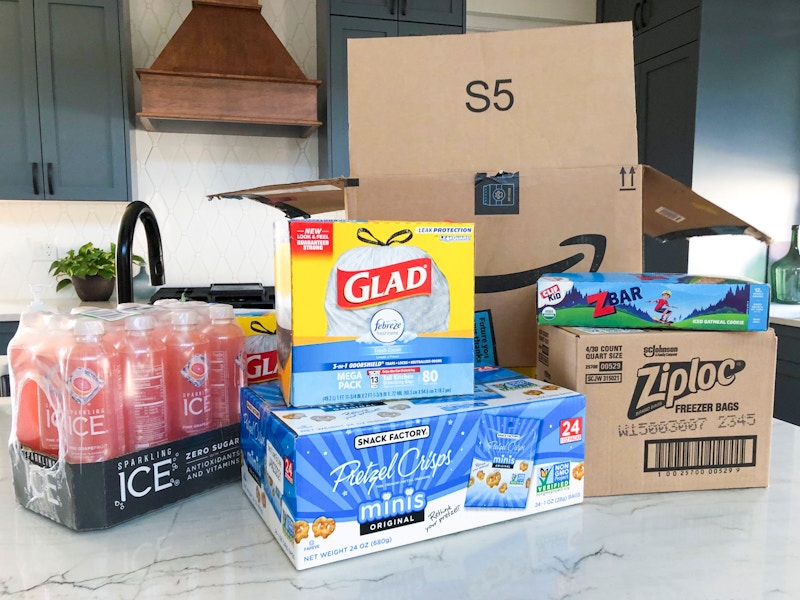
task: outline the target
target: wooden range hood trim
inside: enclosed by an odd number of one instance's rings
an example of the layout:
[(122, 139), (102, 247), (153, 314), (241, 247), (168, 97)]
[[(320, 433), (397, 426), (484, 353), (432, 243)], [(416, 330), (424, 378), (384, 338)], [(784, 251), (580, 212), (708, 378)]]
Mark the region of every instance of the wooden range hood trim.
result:
[(311, 85), (317, 87), (322, 84), (320, 80), (304, 79), (294, 79), (278, 77), (247, 75), (243, 75), (206, 72), (191, 72), (171, 71), (152, 69), (144, 69), (140, 68), (135, 70), (141, 79), (141, 74), (145, 74), (207, 78), (258, 81), (268, 81), (278, 83), (289, 83), (305, 85)]
[(276, 126), (295, 126), (302, 137), (306, 137), (323, 124), (317, 118), (317, 89), (322, 81), (307, 79), (262, 16), (258, 0), (194, 0), (191, 11), (149, 69), (135, 69), (141, 83), (141, 110), (137, 114), (146, 129), (152, 131), (170, 131), (169, 123), (185, 122), (179, 127), (185, 130), (192, 123), (209, 123), (215, 133), (225, 133), (224, 124), (240, 124), (267, 125), (274, 131)]

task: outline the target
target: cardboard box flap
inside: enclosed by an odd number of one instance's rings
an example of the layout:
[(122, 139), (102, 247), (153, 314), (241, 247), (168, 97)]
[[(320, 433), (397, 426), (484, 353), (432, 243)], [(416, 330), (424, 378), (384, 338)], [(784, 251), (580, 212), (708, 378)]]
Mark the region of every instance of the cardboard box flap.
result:
[(621, 168), (620, 173), (624, 185), (629, 184), (635, 189), (636, 170), (638, 167), (643, 183), (643, 229), (646, 234), (661, 240), (720, 234), (747, 234), (768, 244), (772, 241), (769, 236), (749, 224), (697, 194), (688, 187), (654, 168), (646, 165), (640, 165), (629, 169)]
[(348, 40), (348, 85), (351, 176), (472, 172), (517, 171), (527, 167), (584, 167), (635, 162), (637, 147), (632, 31), (629, 22), (509, 31), (446, 36), (421, 36)]
[(241, 190), (208, 195), (208, 200), (219, 199), (249, 199), (277, 209), (284, 213), (287, 218), (301, 218), (316, 214), (345, 209), (343, 189), (358, 186), (358, 179), (340, 177), (331, 179), (308, 181), (289, 184), (277, 184)]

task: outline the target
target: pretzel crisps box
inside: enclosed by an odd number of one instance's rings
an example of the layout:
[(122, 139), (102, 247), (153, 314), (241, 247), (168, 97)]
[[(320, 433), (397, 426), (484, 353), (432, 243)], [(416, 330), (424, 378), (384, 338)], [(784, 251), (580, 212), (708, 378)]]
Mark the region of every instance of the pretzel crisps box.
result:
[(403, 398), (460, 395), (473, 391), (474, 269), (473, 224), (441, 223), (322, 221), (300, 220), (276, 222), (275, 278), (279, 379), (286, 403), (297, 407)]
[(539, 327), (538, 371), (540, 378), (585, 394), (587, 419), (591, 424), (591, 435), (586, 442), (586, 497), (596, 496), (768, 486), (776, 358), (776, 336), (772, 330), (754, 332), (686, 331), (556, 327)]
[(341, 405), (299, 409), (285, 406), (276, 383), (242, 389), (242, 483), (246, 494), (296, 568), (303, 569), (583, 502), (583, 482), (585, 399), (581, 394), (497, 367), (476, 367), (474, 393), (462, 397), (383, 401), (357, 405)]
[(538, 283), (538, 321), (540, 325), (636, 328), (648, 328), (735, 331), (764, 331), (768, 328), (770, 297), (769, 285), (743, 279), (677, 274), (647, 273), (566, 273), (542, 275)]

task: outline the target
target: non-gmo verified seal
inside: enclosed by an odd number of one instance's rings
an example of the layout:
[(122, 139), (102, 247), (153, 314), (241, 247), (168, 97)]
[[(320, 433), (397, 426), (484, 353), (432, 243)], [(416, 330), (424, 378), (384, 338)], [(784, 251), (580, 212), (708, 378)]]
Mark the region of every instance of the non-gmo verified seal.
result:
[(385, 308), (376, 312), (372, 317), (370, 321), (370, 330), (373, 338), (382, 343), (391, 343), (397, 340), (403, 335), (405, 327), (403, 316), (396, 309)]
[(556, 316), (556, 309), (551, 306), (547, 306), (542, 309), (541, 314), (542, 318), (546, 320), (553, 320)]

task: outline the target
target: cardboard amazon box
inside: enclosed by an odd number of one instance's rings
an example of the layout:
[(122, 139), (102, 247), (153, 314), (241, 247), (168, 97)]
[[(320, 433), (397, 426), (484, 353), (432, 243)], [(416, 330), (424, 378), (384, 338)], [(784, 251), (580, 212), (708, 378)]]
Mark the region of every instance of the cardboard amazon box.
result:
[(642, 271), (643, 232), (661, 239), (713, 233), (747, 233), (766, 241), (768, 237), (653, 168), (638, 164), (632, 33), (628, 23), (603, 24), (448, 36), (426, 36), (348, 40), (349, 133), (351, 170), (350, 177), (257, 188), (213, 195), (253, 199), (280, 209), (291, 218), (344, 208), (349, 219), (475, 222), (476, 227), (475, 304), (487, 329), (475, 346), (486, 349), (478, 361), (510, 366), (533, 366), (536, 360), (536, 281), (541, 274), (565, 271)]
[(586, 418), (593, 428), (585, 443), (585, 496), (596, 496), (731, 488), (764, 487), (768, 486), (777, 342), (773, 329), (758, 332), (645, 330), (540, 326), (538, 377), (580, 392), (586, 396)]

